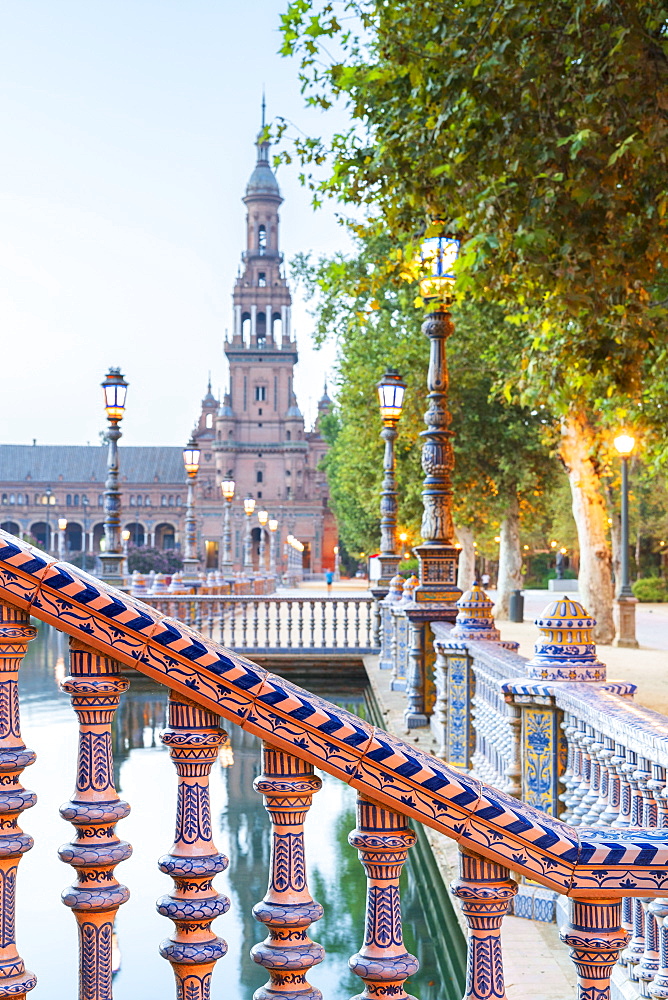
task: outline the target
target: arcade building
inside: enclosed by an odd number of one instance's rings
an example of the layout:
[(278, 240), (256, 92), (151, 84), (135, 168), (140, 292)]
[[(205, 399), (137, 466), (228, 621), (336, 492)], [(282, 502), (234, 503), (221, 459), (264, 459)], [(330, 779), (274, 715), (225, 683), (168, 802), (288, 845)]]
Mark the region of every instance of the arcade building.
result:
[[(318, 466), (328, 447), (320, 433), (320, 421), (331, 405), (325, 387), (314, 427), (308, 432), (293, 389), (294, 368), (298, 360), (297, 342), (291, 328), (291, 296), (284, 270), (279, 238), (279, 209), (283, 201), (269, 158), (270, 143), (257, 140), (257, 162), (246, 187), (246, 245), (233, 291), (233, 326), (223, 348), (229, 365), (229, 389), (222, 400), (216, 399), (208, 385), (193, 432), (201, 453), (196, 492), (198, 550), (201, 568), (218, 569), (223, 561), (223, 500), (220, 485), (223, 480), (234, 480), (236, 487), (231, 507), (231, 557), (235, 571), (241, 569), (246, 521), (242, 499), (253, 495), (257, 512), (265, 509), (278, 523), (276, 542), (279, 572), (284, 562), (285, 539), (292, 534), (303, 544), (303, 570), (310, 575), (334, 568), (337, 533), (325, 476)], [(101, 547), (104, 517), (103, 499), (107, 457), (106, 445), (90, 446), (0, 445), (0, 527), (14, 534), (33, 538), (40, 546), (81, 563), (84, 553), (89, 570)], [(181, 447), (121, 447), (119, 451), (122, 500), (122, 528), (130, 532), (130, 545), (180, 549), (183, 538), (187, 489)], [(251, 519), (253, 569), (267, 568), (270, 538), (254, 514)], [(260, 550), (265, 552), (265, 567), (259, 566)], [(68, 521), (63, 530), (57, 526), (60, 519)]]

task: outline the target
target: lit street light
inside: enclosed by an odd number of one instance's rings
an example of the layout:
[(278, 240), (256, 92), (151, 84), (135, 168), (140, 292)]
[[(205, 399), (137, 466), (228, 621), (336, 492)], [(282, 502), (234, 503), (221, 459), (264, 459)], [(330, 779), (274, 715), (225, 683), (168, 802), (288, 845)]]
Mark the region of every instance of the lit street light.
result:
[(226, 576), (232, 575), (233, 565), (231, 550), (230, 506), (235, 494), (235, 482), (232, 480), (226, 480), (221, 483), (221, 490), (223, 498), (225, 502), (223, 526), (223, 556), (221, 564), (221, 569)]
[(200, 582), (198, 574), (199, 564), (197, 553), (197, 538), (195, 508), (195, 487), (199, 466), (201, 452), (192, 435), (187, 445), (183, 450), (183, 458), (184, 466), (187, 477), (187, 497), (185, 521), (183, 568), (183, 583), (188, 592), (196, 592)]
[(256, 500), (253, 497), (249, 496), (244, 499), (244, 510), (247, 519), (244, 539), (243, 558), (243, 568), (248, 571), (249, 576), (252, 572), (252, 544), (251, 527), (250, 522), (255, 509)]
[(621, 458), (622, 481), (621, 486), (621, 578), (614, 607), (616, 633), (615, 646), (634, 648), (638, 647), (635, 628), (635, 607), (637, 602), (630, 585), (629, 572), (629, 526), (628, 503), (628, 462), (635, 445), (635, 440), (629, 433), (621, 432), (614, 440), (614, 445)]
[(269, 519), (269, 513), (265, 510), (258, 511), (258, 519), (260, 526), (259, 564), (259, 570), (263, 575), (265, 572), (265, 528)]
[(65, 536), (67, 525), (67, 519), (63, 517), (58, 519), (58, 528), (59, 532), (58, 537), (58, 555), (59, 559), (63, 559), (65, 556)]
[(276, 561), (276, 534), (278, 527), (278, 519), (269, 519), (268, 526), (270, 533), (270, 574), (272, 577), (276, 577), (277, 570)]
[(397, 435), (397, 424), (401, 416), (406, 385), (401, 376), (395, 369), (389, 367), (377, 385), (380, 410), (383, 423), (381, 438), (385, 441), (384, 463), (384, 476), (381, 493), (380, 514), (381, 539), (379, 556), (380, 576), (376, 586), (371, 591), (377, 600), (386, 597), (389, 591), (390, 581), (396, 574), (400, 557), (396, 550), (397, 500), (394, 445)]
[(119, 424), (123, 417), (128, 384), (118, 368), (111, 367), (102, 384), (105, 402), (105, 410), (109, 425), (107, 432), (108, 448), (108, 464), (104, 495), (104, 549), (100, 554), (102, 565), (102, 579), (113, 586), (123, 587), (122, 563), (123, 559), (120, 531), (121, 496), (118, 484), (119, 469), (118, 458), (118, 441), (121, 435)]

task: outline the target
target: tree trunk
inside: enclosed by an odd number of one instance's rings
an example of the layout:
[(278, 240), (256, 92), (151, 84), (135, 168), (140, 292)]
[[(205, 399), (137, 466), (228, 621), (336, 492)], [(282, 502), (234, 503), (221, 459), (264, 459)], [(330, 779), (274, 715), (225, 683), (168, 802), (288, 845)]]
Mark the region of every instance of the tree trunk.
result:
[(608, 512), (608, 517), (610, 521), (610, 533), (612, 553), (613, 594), (619, 589), (621, 578), (621, 515), (615, 504), (615, 497), (612, 488), (607, 484), (605, 490)]
[(499, 561), (497, 592), (497, 602), (494, 609), (494, 617), (498, 620), (507, 620), (509, 616), (509, 606), (511, 591), (522, 589), (523, 584), (522, 573), (522, 556), (520, 542), (519, 502), (516, 492), (511, 496), (508, 508), (500, 528), (500, 538)]
[(580, 554), (579, 593), (587, 612), (598, 621), (593, 636), (598, 643), (610, 644), (614, 638), (612, 569), (610, 548), (607, 539), (607, 514), (601, 481), (594, 459), (596, 443), (594, 431), (585, 414), (574, 411), (563, 421), (560, 454), (568, 473), (572, 496), (572, 509), (578, 533)]
[(457, 587), (463, 592), (469, 591), (475, 579), (475, 558), (474, 535), (472, 528), (468, 526), (455, 525), (455, 532), (457, 540), (461, 547), (459, 555), (457, 585)]

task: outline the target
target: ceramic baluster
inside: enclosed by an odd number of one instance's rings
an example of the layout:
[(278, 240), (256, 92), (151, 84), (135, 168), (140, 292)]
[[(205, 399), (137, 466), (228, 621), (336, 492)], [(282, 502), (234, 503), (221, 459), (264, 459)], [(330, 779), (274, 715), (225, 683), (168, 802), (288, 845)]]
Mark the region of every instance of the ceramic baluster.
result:
[[(661, 898), (653, 901), (652, 905), (658, 931), (659, 945), (658, 967), (652, 980), (647, 986), (647, 994), (657, 1000), (668, 1000), (668, 899)], [(658, 787), (661, 773), (665, 777), (665, 769), (653, 764), (652, 786), (657, 798), (658, 814), (657, 820), (659, 828), (664, 829), (668, 827), (668, 788), (665, 784), (665, 779), (662, 786)]]
[[(668, 914), (668, 899), (658, 898), (654, 900), (644, 899), (640, 901), (644, 911), (644, 922), (645, 934), (643, 955), (635, 970), (635, 977), (641, 982), (643, 993), (647, 996), (647, 987), (659, 970), (659, 928), (662, 918)], [(644, 771), (639, 780), (639, 785), (643, 798), (643, 810), (642, 825), (646, 828), (657, 828), (659, 824), (659, 794), (665, 786), (665, 769), (655, 764), (650, 764), (651, 773)]]
[(620, 900), (573, 900), (571, 902), (570, 923), (561, 929), (560, 938), (570, 947), (570, 955), (575, 965), (578, 976), (578, 1000), (610, 1000), (610, 976), (626, 940), (626, 933), (620, 925), (621, 917)]
[(565, 711), (563, 720), (561, 724), (567, 744), (567, 759), (565, 771), (562, 780), (564, 791), (558, 796), (563, 805), (560, 817), (563, 821), (569, 822), (569, 812), (568, 803), (576, 782), (576, 768), (579, 751), (573, 739), (576, 729), (572, 718), (569, 713)]
[(337, 615), (338, 603), (334, 601), (331, 602), (332, 616), (332, 644), (334, 648), (338, 647), (338, 617)]
[(252, 643), (257, 649), (259, 636), (259, 602), (255, 599), (252, 603), (252, 620), (251, 625), (253, 638)]
[(22, 812), (36, 803), (35, 794), (23, 788), (20, 782), (20, 773), (36, 759), (33, 751), (27, 749), (21, 738), (18, 689), (18, 672), (29, 642), (37, 635), (27, 612), (0, 603), (0, 815), (2, 819), (0, 830), (0, 975), (0, 998), (23, 1000), (36, 984), (36, 977), (27, 970), (17, 950), (15, 940), (15, 914), (17, 869), (22, 856), (33, 847), (33, 839), (19, 828), (18, 820)]
[(583, 757), (582, 775), (579, 787), (575, 792), (576, 802), (572, 810), (573, 814), (571, 824), (575, 826), (581, 825), (588, 810), (586, 800), (591, 788), (592, 768), (592, 760), (590, 750), (591, 746), (594, 742), (593, 730), (590, 726), (586, 726), (586, 732), (578, 738)]
[(349, 617), (350, 613), (351, 601), (343, 602), (343, 644), (344, 648), (348, 648)]
[(321, 614), (321, 645), (323, 648), (327, 646), (327, 602), (323, 600), (320, 604)]
[[(642, 959), (645, 949), (645, 910), (642, 899), (634, 898), (631, 902), (632, 935), (627, 947), (624, 951), (624, 958), (628, 968), (629, 978), (637, 980), (637, 967)], [(643, 826), (644, 806), (646, 795), (646, 782), (652, 775), (647, 769), (645, 760), (640, 758), (637, 763), (637, 768), (628, 776), (631, 787), (632, 803), (631, 828), (639, 828)]]
[(301, 648), (304, 646), (304, 601), (300, 600), (297, 602), (298, 606), (298, 647)]
[(215, 619), (215, 612), (217, 611), (219, 603), (218, 601), (211, 601), (208, 605), (207, 628), (207, 634), (210, 639), (214, 639)]
[(316, 602), (312, 599), (309, 603), (310, 627), (310, 647), (315, 649), (316, 643), (315, 639), (316, 621)]
[(567, 789), (561, 798), (566, 809), (561, 817), (562, 821), (573, 823), (573, 810), (579, 801), (578, 792), (582, 783), (584, 770), (584, 755), (580, 740), (585, 734), (584, 727), (577, 719), (573, 719), (572, 725), (567, 728), (566, 732), (569, 744), (572, 748), (572, 774), (568, 782)]
[(270, 971), (269, 983), (254, 993), (254, 1000), (293, 1000), (321, 1000), (321, 992), (310, 985), (306, 978), (309, 969), (323, 960), (324, 948), (308, 938), (308, 927), (323, 916), (322, 906), (313, 900), (309, 892), (306, 877), (303, 824), (314, 793), (321, 788), (321, 779), (314, 774), (313, 766), (286, 752), (265, 743), (262, 751), (263, 771), (254, 781), (254, 789), (261, 793), (272, 823), (271, 867), (267, 892), (263, 900), (252, 909), (254, 917), (269, 928), (269, 936), (250, 950), (253, 960)]
[(467, 982), (464, 1000), (504, 1000), (505, 990), (500, 934), (502, 922), (512, 899), (517, 892), (518, 885), (510, 878), (508, 868), (464, 851), (460, 855), (460, 878), (452, 883), (451, 890), (458, 898), (469, 929), (467, 953)]
[(244, 649), (248, 648), (248, 604), (244, 599), (240, 603), (240, 608), (242, 616), (242, 637), (241, 642)]
[(78, 881), (63, 891), (63, 902), (73, 910), (77, 921), (79, 937), (79, 995), (82, 1000), (112, 1000), (112, 939), (115, 917), (119, 906), (127, 901), (130, 892), (114, 876), (114, 867), (133, 853), (130, 845), (116, 837), (115, 824), (130, 813), (130, 806), (120, 799), (115, 790), (111, 729), (114, 716), (122, 693), (129, 687), (129, 681), (121, 676), (119, 663), (70, 638), (70, 673), (61, 684), (61, 689), (69, 694), (79, 723), (79, 739), (76, 784), (72, 798), (60, 808), (61, 815), (75, 826), (76, 840), (59, 848), (59, 858), (74, 867)]
[(615, 742), (613, 754), (609, 761), (608, 803), (605, 810), (601, 816), (601, 821), (611, 826), (616, 826), (621, 810), (622, 787), (621, 768), (626, 761), (624, 747), (620, 744)]
[[(355, 638), (354, 643), (357, 648), (360, 644), (360, 614), (361, 606), (359, 602), (355, 600), (354, 605), (355, 614), (354, 625), (354, 630)], [(377, 638), (376, 646), (380, 647), (380, 637)]]
[(292, 638), (293, 616), (293, 610), (294, 606), (291, 602), (287, 602), (284, 606), (286, 610), (287, 639), (287, 647), (290, 648), (293, 646)]
[(594, 733), (593, 740), (589, 746), (590, 768), (590, 784), (587, 793), (581, 801), (580, 807), (584, 810), (581, 814), (581, 826), (595, 826), (599, 814), (594, 810), (600, 798), (601, 788), (602, 770), (599, 755), (604, 748), (604, 743), (598, 733)]
[(358, 849), (358, 855), (367, 875), (366, 921), (363, 947), (349, 960), (350, 969), (364, 981), (364, 991), (353, 1000), (375, 1000), (390, 997), (394, 1000), (414, 1000), (405, 992), (403, 983), (420, 968), (417, 959), (406, 951), (403, 941), (399, 879), (409, 849), (416, 841), (415, 833), (409, 828), (405, 817), (360, 796), (357, 805), (357, 827), (349, 836), (349, 843)]
[(219, 726), (219, 717), (172, 693), (170, 697), (168, 727), (161, 735), (162, 742), (167, 746), (178, 776), (178, 787), (175, 840), (169, 853), (158, 861), (160, 870), (174, 879), (173, 892), (160, 898), (156, 905), (159, 912), (175, 923), (173, 936), (160, 943), (160, 954), (172, 964), (177, 986), (177, 1000), (209, 1000), (211, 977), (216, 961), (226, 953), (228, 945), (211, 930), (212, 920), (228, 911), (230, 900), (216, 892), (212, 884), (214, 876), (227, 868), (228, 859), (218, 851), (213, 841), (209, 792), (209, 776), (220, 747), (228, 739)]
[(620, 795), (620, 812), (613, 826), (619, 828), (626, 828), (630, 827), (632, 822), (633, 800), (633, 791), (630, 780), (630, 777), (636, 769), (637, 759), (635, 752), (623, 748), (624, 763), (619, 766), (620, 784), (621, 788)]
[(614, 754), (614, 740), (604, 736), (604, 745), (597, 755), (600, 769), (599, 790), (599, 796), (597, 801), (592, 807), (590, 814), (593, 818), (592, 825), (608, 825), (604, 818), (609, 802), (609, 791), (612, 769), (610, 762)]

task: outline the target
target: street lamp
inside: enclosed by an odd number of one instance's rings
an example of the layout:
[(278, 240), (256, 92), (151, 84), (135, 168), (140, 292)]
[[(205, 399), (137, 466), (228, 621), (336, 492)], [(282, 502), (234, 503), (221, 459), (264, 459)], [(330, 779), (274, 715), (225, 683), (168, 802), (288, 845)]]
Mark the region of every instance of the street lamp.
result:
[(616, 632), (615, 646), (638, 648), (635, 631), (635, 607), (637, 602), (630, 585), (629, 574), (629, 527), (628, 504), (628, 464), (635, 445), (635, 438), (624, 431), (614, 438), (614, 445), (621, 458), (622, 479), (621, 490), (621, 578), (614, 608)]
[(423, 443), (421, 457), (425, 477), (423, 481), (423, 513), (421, 529), (422, 543), (414, 548), (419, 564), (419, 583), (405, 609), (410, 625), (409, 668), (406, 687), (407, 705), (404, 715), (404, 724), (408, 730), (429, 724), (426, 708), (426, 631), (428, 622), (436, 620), (454, 621), (458, 611), (456, 603), (461, 594), (456, 584), (459, 553), (454, 543), (454, 527), (452, 515), (452, 473), (454, 461), (450, 427), (451, 418), (448, 408), (448, 381), (446, 343), (454, 331), (450, 310), (455, 279), (455, 266), (459, 252), (460, 241), (446, 232), (442, 221), (433, 220), (422, 245), (420, 289), (423, 299), (437, 303), (435, 308), (426, 317), (421, 329), (430, 341), (430, 355), (427, 382), (429, 406), (425, 415), (426, 430), (422, 432)]
[(183, 583), (187, 590), (196, 592), (199, 582), (198, 570), (199, 564), (197, 553), (197, 539), (195, 509), (195, 485), (199, 467), (201, 451), (192, 435), (183, 452), (183, 458), (184, 466), (187, 477), (187, 497), (184, 534), (185, 548), (183, 560)]
[(88, 512), (89, 500), (85, 494), (82, 498), (83, 514), (83, 540), (82, 567), (85, 573), (87, 567), (88, 532), (89, 526)]
[(252, 542), (250, 521), (255, 509), (256, 500), (252, 497), (248, 495), (243, 502), (245, 515), (247, 519), (244, 539), (243, 560), (243, 568), (250, 573), (252, 572)]
[(123, 574), (126, 578), (129, 575), (128, 552), (131, 533), (129, 529), (125, 529), (121, 532), (123, 559)]
[(265, 573), (265, 530), (269, 517), (269, 513), (265, 510), (258, 511), (258, 519), (260, 526), (259, 564), (260, 572)]
[(333, 551), (335, 558), (335, 565), (334, 572), (335, 580), (338, 581), (340, 580), (340, 563), (339, 554), (340, 550), (338, 545), (334, 545)]
[(278, 527), (278, 519), (269, 519), (268, 526), (270, 533), (270, 575), (275, 578), (277, 570), (276, 563), (276, 534)]
[(47, 509), (45, 516), (46, 522), (45, 550), (48, 552), (52, 547), (51, 542), (51, 533), (48, 507), (56, 505), (56, 499), (50, 486), (48, 486), (40, 499), (41, 504), (46, 505)]
[(232, 480), (224, 480), (221, 484), (221, 491), (225, 502), (223, 528), (223, 558), (221, 564), (221, 568), (224, 574), (231, 575), (233, 567), (231, 547), (230, 507), (235, 494), (235, 482)]
[(59, 559), (63, 559), (65, 555), (65, 534), (67, 526), (67, 519), (63, 517), (58, 519), (58, 527), (59, 531), (58, 540), (58, 555)]
[(123, 560), (120, 533), (121, 496), (118, 484), (119, 467), (118, 462), (118, 441), (121, 435), (119, 424), (123, 417), (128, 384), (118, 368), (111, 367), (102, 384), (104, 393), (105, 409), (109, 425), (107, 432), (108, 448), (107, 477), (104, 494), (104, 537), (105, 541), (104, 550), (100, 554), (102, 565), (102, 579), (109, 584), (119, 587), (123, 586), (122, 564)]
[(406, 385), (401, 376), (395, 369), (389, 367), (377, 385), (380, 409), (383, 424), (381, 436), (385, 443), (384, 461), (383, 465), (384, 475), (381, 493), (380, 512), (381, 537), (379, 558), (380, 568), (380, 577), (372, 592), (377, 601), (387, 596), (391, 578), (396, 575), (400, 557), (396, 550), (397, 498), (395, 471), (395, 456), (394, 445), (397, 435), (397, 424), (401, 416)]

